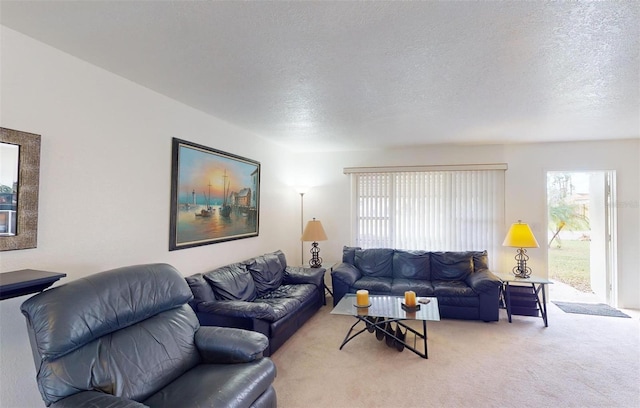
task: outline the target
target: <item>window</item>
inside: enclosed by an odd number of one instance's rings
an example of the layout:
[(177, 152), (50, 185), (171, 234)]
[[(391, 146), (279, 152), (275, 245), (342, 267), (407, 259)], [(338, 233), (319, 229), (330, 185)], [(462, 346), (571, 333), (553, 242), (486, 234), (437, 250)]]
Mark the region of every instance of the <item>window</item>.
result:
[(352, 203), (353, 241), (355, 245), (365, 248), (377, 247), (439, 251), (488, 250), (491, 265), (498, 257), (504, 226), (504, 176), (506, 164), (478, 166), (450, 166), (383, 168), (348, 168), (344, 172), (351, 175), (352, 189)]

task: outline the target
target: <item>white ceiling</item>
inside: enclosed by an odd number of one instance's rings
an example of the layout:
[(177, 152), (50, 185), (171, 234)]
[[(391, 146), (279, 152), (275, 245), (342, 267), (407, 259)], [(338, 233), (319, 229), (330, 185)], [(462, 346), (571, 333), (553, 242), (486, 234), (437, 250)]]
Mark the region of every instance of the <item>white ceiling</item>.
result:
[(301, 151), (388, 148), (439, 143), (501, 143), (640, 138), (640, 2), (634, 0), (593, 2), (489, 1), (405, 1), (336, 2), (322, 1), (265, 2), (251, 1), (0, 1), (0, 22), (4, 25), (181, 102), (277, 142)]

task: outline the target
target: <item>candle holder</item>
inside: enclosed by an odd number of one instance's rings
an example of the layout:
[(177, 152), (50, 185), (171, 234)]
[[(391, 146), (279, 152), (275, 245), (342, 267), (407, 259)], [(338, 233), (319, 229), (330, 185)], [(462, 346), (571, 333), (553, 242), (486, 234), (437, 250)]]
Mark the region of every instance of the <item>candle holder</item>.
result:
[(416, 304), (415, 306), (409, 306), (404, 303), (401, 303), (401, 305), (402, 309), (408, 312), (414, 312), (420, 310), (420, 304)]

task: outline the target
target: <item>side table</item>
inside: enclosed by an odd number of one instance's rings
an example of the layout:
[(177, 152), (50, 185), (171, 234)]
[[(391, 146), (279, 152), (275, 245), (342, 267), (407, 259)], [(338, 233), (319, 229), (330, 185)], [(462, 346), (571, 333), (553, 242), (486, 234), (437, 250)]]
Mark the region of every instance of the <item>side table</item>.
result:
[(65, 273), (58, 273), (26, 269), (10, 272), (0, 273), (0, 300), (2, 300), (43, 291), (58, 280), (67, 276)]
[[(326, 284), (324, 274), (323, 276), (322, 283), (326, 296), (326, 293), (329, 293), (333, 298), (333, 294), (329, 287)], [(300, 267), (306, 268), (310, 268), (310, 266), (308, 265), (303, 265)], [(314, 269), (318, 269), (320, 268), (325, 269), (325, 274), (326, 272), (326, 268), (323, 266), (322, 266), (318, 268), (312, 268)], [(326, 298), (323, 298), (323, 305), (326, 305)], [(332, 270), (334, 264), (333, 263), (329, 270)]]
[[(554, 283), (546, 278), (541, 278), (532, 276), (528, 278), (519, 278), (512, 275), (498, 274), (502, 282), (501, 291), (508, 317), (509, 324), (512, 322), (512, 314), (538, 317), (538, 309), (546, 327), (548, 327), (548, 321), (545, 286)], [(542, 301), (540, 298), (541, 293)]]

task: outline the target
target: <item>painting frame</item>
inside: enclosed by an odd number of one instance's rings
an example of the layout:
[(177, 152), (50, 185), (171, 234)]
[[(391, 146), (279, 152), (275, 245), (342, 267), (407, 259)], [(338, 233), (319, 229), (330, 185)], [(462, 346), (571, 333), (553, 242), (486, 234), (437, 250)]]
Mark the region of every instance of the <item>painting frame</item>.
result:
[(0, 128), (0, 143), (5, 143), (15, 145), (19, 147), (18, 168), (16, 223), (16, 235), (0, 235), (0, 251), (6, 251), (37, 248), (38, 218), (39, 184), (41, 139), (41, 135), (7, 128)]
[(172, 138), (170, 218), (170, 229), (169, 250), (173, 251), (241, 239), (259, 236), (261, 165), (258, 161), (178, 138)]

